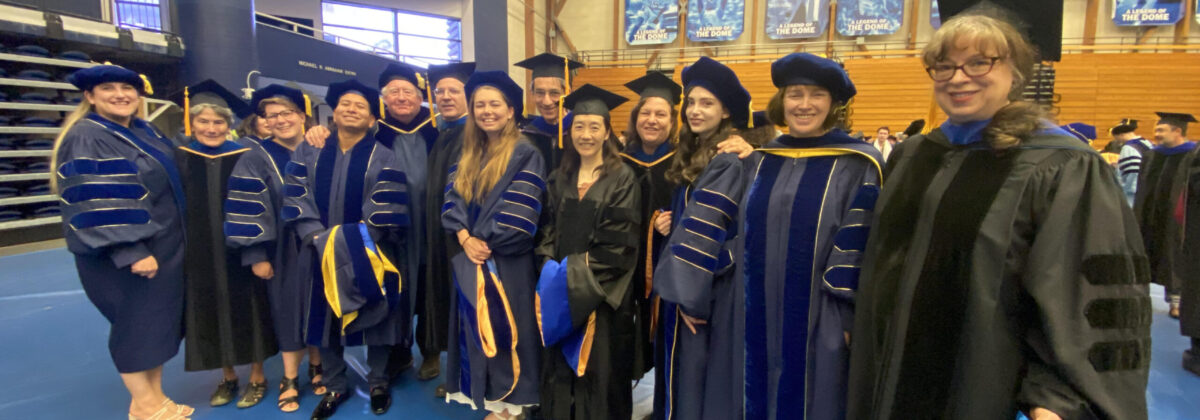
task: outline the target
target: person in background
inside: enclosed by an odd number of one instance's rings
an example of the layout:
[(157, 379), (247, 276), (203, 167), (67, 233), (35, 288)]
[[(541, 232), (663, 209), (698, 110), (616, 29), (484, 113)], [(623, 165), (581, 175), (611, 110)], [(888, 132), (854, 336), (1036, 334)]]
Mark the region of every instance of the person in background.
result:
[[(223, 378), (209, 399), (210, 406), (223, 406), (237, 398), (238, 378), (233, 366), (251, 364), (249, 383), (237, 404), (237, 408), (247, 408), (259, 404), (268, 389), (262, 362), (278, 352), (267, 296), (267, 284), (258, 279), (249, 267), (243, 265), (239, 253), (227, 246), (223, 230), (225, 212), (250, 212), (256, 206), (242, 201), (227, 201), (229, 180), (235, 166), (250, 148), (229, 138), (234, 117), (245, 118), (251, 114), (249, 105), (210, 78), (186, 89), (182, 103), (189, 107), (184, 130), (190, 141), (178, 149), (177, 159), (189, 208), (185, 222), (187, 238), (184, 265), (187, 282), (185, 322), (186, 341), (185, 370), (192, 371), (223, 369)], [(259, 145), (259, 140), (243, 139), (248, 145)]]
[(1134, 205), (1139, 183), (1139, 176), (1142, 170), (1143, 156), (1154, 147), (1153, 143), (1137, 134), (1138, 120), (1124, 119), (1109, 130), (1113, 138), (1112, 142), (1120, 144), (1119, 158), (1117, 166), (1122, 187), (1130, 207)]
[(620, 148), (612, 129), (609, 112), (628, 99), (587, 83), (565, 98), (566, 107), (572, 111), (571, 145), (564, 150), (562, 164), (550, 175), (545, 211), (549, 213), (535, 253), (540, 261), (541, 275), (537, 285), (538, 324), (545, 350), (542, 365), (540, 411), (545, 419), (578, 420), (631, 418), (633, 405), (632, 390), (636, 364), (629, 361), (635, 356), (635, 309), (632, 283), (642, 222), (639, 216), (641, 194), (633, 170), (624, 164), (618, 155)]
[(890, 134), (890, 129), (885, 126), (877, 129), (876, 136), (871, 139), (871, 143), (882, 155), (886, 162), (892, 151), (892, 144), (889, 140)]
[(284, 412), (296, 412), (300, 407), (299, 368), (307, 349), (310, 361), (308, 376), (315, 389), (321, 378), (321, 361), (318, 349), (305, 343), (305, 316), (309, 307), (310, 270), (299, 262), (303, 244), (295, 232), (287, 228), (284, 218), (284, 180), (292, 152), (303, 142), (304, 132), (312, 126), (311, 110), (304, 106), (312, 103), (302, 91), (273, 83), (253, 93), (250, 107), (262, 121), (266, 121), (272, 135), (251, 146), (234, 167), (229, 179), (224, 228), (226, 243), (235, 250), (239, 263), (250, 268), (255, 276), (265, 283), (275, 339), (283, 360), (283, 375), (279, 387), (278, 408)]
[(1179, 217), (1181, 201), (1186, 194), (1189, 176), (1196, 158), (1196, 144), (1186, 138), (1188, 124), (1195, 119), (1189, 114), (1158, 112), (1160, 119), (1155, 127), (1155, 141), (1159, 144), (1142, 155), (1142, 170), (1138, 178), (1139, 185), (1133, 208), (1137, 217), (1149, 262), (1151, 280), (1164, 287), (1169, 308), (1169, 317), (1180, 318), (1180, 291), (1184, 277), (1190, 275), (1182, 269), (1183, 257), (1182, 238), (1185, 221)]
[(261, 118), (256, 114), (252, 114), (243, 119), (235, 131), (239, 136), (256, 140), (261, 142), (264, 139), (272, 135), (272, 133), (269, 127), (269, 123)]
[(1106, 162), (1092, 149), (1045, 119), (1043, 108), (1022, 100), (1022, 91), (1033, 72), (1036, 52), (1016, 28), (982, 8), (948, 19), (923, 49), (922, 60), (932, 81), (934, 99), (949, 120), (930, 133), (907, 139), (902, 155), (892, 154), (864, 255), (850, 347), (850, 373), (847, 420), (910, 418), (1014, 419), (1021, 413), (1033, 420), (1097, 418), (1146, 420), (1151, 308), (1148, 299), (1146, 259), (1134, 219)]
[(55, 143), (50, 164), (55, 173), (50, 185), (61, 197), (63, 229), (68, 250), (75, 256), (75, 264), (85, 294), (111, 325), (107, 342), (114, 365), (131, 397), (129, 419), (186, 420), (195, 410), (191, 407), (174, 403), (162, 390), (162, 365), (178, 353), (182, 336), (185, 290), (183, 265), (184, 247), (185, 194), (178, 168), (173, 158), (175, 144), (137, 114), (145, 96), (152, 93), (150, 86), (138, 73), (114, 65), (101, 65), (75, 71), (67, 81), (83, 92), (84, 99), (66, 119)]

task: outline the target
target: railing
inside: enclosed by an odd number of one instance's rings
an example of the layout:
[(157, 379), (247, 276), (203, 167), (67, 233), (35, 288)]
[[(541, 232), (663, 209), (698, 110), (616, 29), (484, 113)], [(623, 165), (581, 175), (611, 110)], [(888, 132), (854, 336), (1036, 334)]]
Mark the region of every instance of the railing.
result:
[[(627, 67), (642, 67), (660, 69), (670, 69), (679, 64), (687, 64), (702, 56), (709, 56), (728, 63), (751, 62), (768, 62), (794, 52), (808, 52), (828, 56), (834, 59), (917, 57), (926, 42), (918, 42), (911, 45), (905, 41), (864, 42), (851, 40), (723, 45), (692, 45), (685, 47), (666, 45), (650, 48), (640, 47), (579, 51), (573, 57), (592, 68)], [(1146, 52), (1200, 52), (1200, 36), (1190, 36), (1186, 45), (1174, 45), (1174, 38), (1152, 38), (1139, 44), (1137, 37), (1096, 37), (1091, 45), (1084, 45), (1084, 38), (1063, 38), (1063, 54)]]
[[(295, 33), (299, 35), (345, 47), (345, 44), (352, 44), (363, 48), (353, 48), (355, 49), (386, 57), (397, 61), (412, 62), (414, 61), (426, 65), (431, 64), (420, 57), (404, 55), (351, 39), (342, 37), (335, 34), (329, 33), (314, 27), (280, 17), (255, 11), (255, 15), (267, 18), (279, 23), (290, 27), (290, 29), (268, 24), (279, 29)], [(300, 31), (303, 29), (309, 31), (317, 35), (310, 35)], [(337, 42), (330, 42), (329, 38), (333, 39)]]

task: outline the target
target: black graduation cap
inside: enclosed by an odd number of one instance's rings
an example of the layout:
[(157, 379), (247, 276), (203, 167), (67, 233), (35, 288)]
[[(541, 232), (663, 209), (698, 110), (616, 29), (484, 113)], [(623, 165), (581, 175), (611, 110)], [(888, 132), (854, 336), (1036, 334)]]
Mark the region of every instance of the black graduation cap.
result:
[(683, 90), (682, 86), (675, 82), (671, 78), (660, 72), (654, 71), (649, 71), (646, 75), (625, 84), (627, 88), (639, 94), (640, 98), (656, 97), (663, 98), (673, 106), (680, 102)]
[(183, 90), (183, 104), (186, 113), (190, 111), (191, 106), (202, 104), (210, 104), (230, 109), (239, 118), (246, 118), (254, 112), (244, 100), (212, 79), (208, 79), (187, 87)]
[(564, 103), (566, 107), (572, 111), (573, 115), (590, 115), (609, 116), (609, 111), (628, 101), (628, 99), (604, 89), (591, 84), (585, 84), (564, 98)]
[(1063, 2), (1042, 0), (1005, 0), (1001, 2), (994, 2), (986, 0), (938, 0), (939, 12), (944, 23), (959, 14), (982, 14), (1007, 21), (1025, 34), (1037, 48), (1042, 60), (1057, 61), (1061, 60), (1063, 12)]
[(1160, 119), (1159, 124), (1169, 124), (1178, 127), (1186, 127), (1188, 123), (1199, 122), (1192, 114), (1182, 113), (1160, 112), (1156, 112)]
[(584, 64), (567, 58), (550, 53), (543, 53), (514, 64), (517, 66), (532, 70), (532, 78), (545, 77), (554, 77), (567, 79), (566, 69), (573, 70), (584, 67)]
[(1126, 133), (1135, 131), (1138, 127), (1138, 121), (1134, 119), (1124, 118), (1116, 125), (1110, 129), (1110, 135), (1118, 135)]
[(919, 119), (910, 123), (909, 125), (902, 133), (910, 137), (919, 133), (925, 128), (926, 122), (924, 119)]
[(462, 63), (452, 63), (444, 65), (430, 65), (428, 68), (429, 80), (430, 84), (435, 85), (441, 80), (448, 77), (456, 79), (465, 84), (470, 77), (475, 71), (476, 67), (476, 63), (472, 62), (464, 62)]

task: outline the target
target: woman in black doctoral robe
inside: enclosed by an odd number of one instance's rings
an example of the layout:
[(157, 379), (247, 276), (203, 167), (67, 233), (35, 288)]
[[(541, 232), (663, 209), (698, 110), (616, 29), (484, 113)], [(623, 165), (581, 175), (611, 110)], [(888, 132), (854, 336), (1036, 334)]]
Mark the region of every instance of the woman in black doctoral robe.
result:
[(609, 110), (625, 102), (625, 98), (589, 84), (578, 89), (565, 99), (568, 108), (572, 109), (571, 145), (565, 149), (561, 166), (553, 172), (548, 183), (548, 224), (543, 225), (537, 254), (543, 261), (537, 299), (540, 332), (545, 349), (541, 380), (541, 413), (544, 418), (574, 420), (630, 418), (632, 411), (632, 382), (635, 372), (634, 309), (632, 280), (641, 228), (639, 209), (640, 192), (633, 171), (618, 158), (618, 143), (611, 129)]
[(1151, 304), (1148, 294), (1147, 261), (1134, 219), (1108, 163), (1096, 152), (1045, 120), (1038, 107), (1021, 101), (1021, 91), (1034, 62), (1032, 49), (1012, 25), (985, 15), (967, 15), (948, 20), (924, 49), (923, 60), (933, 81), (934, 97), (950, 120), (931, 133), (907, 139), (901, 155), (892, 155), (865, 253), (850, 348), (848, 419), (942, 418), (1011, 420), (1021, 411), (1033, 419), (1147, 419), (1146, 390), (1150, 353)]

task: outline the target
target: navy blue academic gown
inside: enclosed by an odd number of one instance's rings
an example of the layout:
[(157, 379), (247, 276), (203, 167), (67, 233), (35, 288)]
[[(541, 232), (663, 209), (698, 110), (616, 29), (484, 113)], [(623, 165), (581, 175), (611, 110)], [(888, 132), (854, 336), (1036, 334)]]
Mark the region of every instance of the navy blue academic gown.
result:
[(299, 262), (301, 243), (295, 232), (288, 228), (282, 215), (285, 169), (291, 160), (291, 150), (268, 138), (245, 153), (235, 166), (228, 182), (229, 193), (225, 206), (224, 232), (227, 244), (240, 254), (238, 264), (247, 267), (262, 261), (270, 261), (275, 276), (265, 282), (275, 334), (279, 349), (286, 352), (301, 350), (306, 347), (304, 336), (304, 316), (308, 309), (309, 270)]
[[(742, 302), (740, 284), (736, 284), (733, 255), (738, 229), (735, 219), (745, 186), (742, 161), (733, 154), (718, 154), (692, 184), (678, 188), (672, 204), (673, 228), (655, 272), (653, 289), (662, 299), (662, 340), (657, 347), (658, 357), (655, 364), (660, 370), (656, 384), (662, 391), (656, 390), (657, 406), (663, 408), (655, 413), (665, 419), (732, 419), (741, 417), (742, 386), (736, 379), (741, 376), (741, 346), (735, 314)], [(707, 325), (697, 325), (694, 335), (686, 325), (678, 312), (707, 321)]]
[[(92, 113), (68, 130), (58, 151), (56, 172), (62, 203), (63, 227), (68, 248), (74, 255), (84, 292), (110, 324), (109, 349), (117, 370), (122, 373), (133, 373), (160, 366), (177, 353), (182, 336), (184, 295), (183, 260), (185, 234), (183, 225), (185, 201), (181, 179), (173, 157), (174, 144), (146, 122), (135, 118), (128, 129)], [(154, 278), (150, 279), (131, 273), (130, 265), (151, 255), (157, 260), (158, 270)]]
[(745, 420), (793, 419), (801, 413), (808, 419), (841, 419), (845, 416), (849, 349), (843, 335), (851, 331), (854, 317), (853, 299), (859, 284), (859, 272), (882, 176), (882, 158), (877, 149), (836, 129), (823, 136), (814, 138), (778, 137), (746, 161), (746, 193), (740, 209), (736, 284), (743, 288), (744, 304), (737, 305), (736, 341), (744, 344), (742, 369), (734, 369), (734, 384), (744, 384)]
[(473, 264), (462, 251), (451, 257), (455, 286), (455, 296), (451, 301), (446, 387), (449, 399), (497, 412), (504, 404), (522, 406), (538, 404), (539, 398), (541, 347), (534, 305), (534, 289), (537, 278), (533, 250), (546, 186), (542, 156), (531, 142), (521, 138), (514, 148), (507, 169), (499, 181), (482, 200), (467, 203), (452, 187), (457, 175), (455, 164), (447, 178), (448, 191), (442, 213), (443, 228), (450, 234), (466, 228), (472, 237), (485, 240), (493, 256), (485, 266)]
[[(302, 143), (293, 153), (292, 161), (285, 170), (285, 192), (283, 214), (302, 242), (310, 245), (303, 246), (298, 260), (300, 265), (311, 269), (311, 294), (306, 329), (307, 343), (319, 347), (370, 345), (375, 346), (411, 346), (411, 283), (407, 277), (392, 278), (383, 285), (389, 305), (385, 315), (368, 323), (359, 322), (351, 332), (332, 308), (330, 298), (333, 290), (355, 280), (351, 277), (326, 278), (327, 265), (352, 264), (357, 258), (341, 247), (327, 247), (325, 242), (312, 243), (317, 234), (328, 235), (335, 226), (342, 226), (341, 230), (356, 232), (360, 221), (366, 222), (370, 229), (372, 240), (403, 273), (406, 266), (403, 235), (410, 222), (405, 174), (394, 166), (394, 154), (369, 133), (347, 152), (342, 153), (335, 129), (320, 149)], [(362, 289), (363, 296), (349, 297), (370, 300), (381, 298)], [(362, 247), (348, 251), (361, 253)]]

